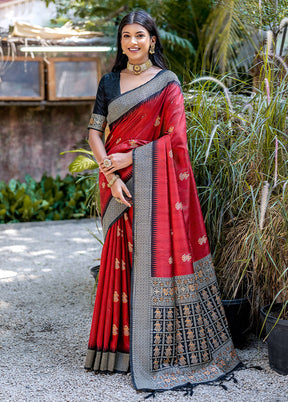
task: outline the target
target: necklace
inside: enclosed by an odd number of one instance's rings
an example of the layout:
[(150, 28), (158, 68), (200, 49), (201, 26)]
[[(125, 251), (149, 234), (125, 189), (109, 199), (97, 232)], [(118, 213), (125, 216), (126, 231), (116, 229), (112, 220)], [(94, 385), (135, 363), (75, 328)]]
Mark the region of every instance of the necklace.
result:
[(127, 69), (134, 72), (134, 74), (138, 75), (139, 74), (142, 72), (146, 71), (148, 69), (153, 65), (150, 59), (148, 59), (145, 63), (141, 64), (130, 64), (128, 60), (127, 65)]

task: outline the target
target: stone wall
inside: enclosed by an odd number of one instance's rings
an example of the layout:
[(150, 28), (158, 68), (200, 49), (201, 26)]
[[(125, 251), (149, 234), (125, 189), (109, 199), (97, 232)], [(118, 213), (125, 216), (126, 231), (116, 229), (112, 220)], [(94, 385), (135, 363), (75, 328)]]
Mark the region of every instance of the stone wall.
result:
[(4, 180), (7, 182), (12, 178), (23, 181), (26, 174), (30, 175), (38, 181), (45, 172), (54, 177), (58, 174), (63, 178), (68, 172), (68, 165), (75, 158), (75, 154), (59, 155), (62, 151), (69, 150), (78, 146), (80, 142), (87, 137), (87, 126), (94, 102), (58, 104), (56, 102), (52, 104), (32, 106), (28, 104), (9, 105), (0, 106), (0, 180)]

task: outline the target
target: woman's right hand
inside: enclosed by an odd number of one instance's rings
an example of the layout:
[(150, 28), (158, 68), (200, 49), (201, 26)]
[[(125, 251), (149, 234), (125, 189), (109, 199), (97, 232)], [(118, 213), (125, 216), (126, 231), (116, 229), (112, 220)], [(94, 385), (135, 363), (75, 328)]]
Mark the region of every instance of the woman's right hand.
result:
[(123, 181), (122, 182), (121, 178), (118, 178), (113, 184), (111, 187), (111, 192), (113, 197), (114, 197), (122, 203), (129, 207), (131, 207), (131, 204), (125, 199), (124, 194), (125, 193), (128, 198), (132, 201), (132, 197), (127, 187)]

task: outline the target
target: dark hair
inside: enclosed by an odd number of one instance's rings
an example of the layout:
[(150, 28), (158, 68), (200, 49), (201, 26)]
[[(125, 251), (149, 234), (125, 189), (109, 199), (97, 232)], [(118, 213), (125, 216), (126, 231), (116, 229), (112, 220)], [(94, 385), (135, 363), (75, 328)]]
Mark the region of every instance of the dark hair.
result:
[(126, 68), (128, 59), (127, 55), (122, 53), (121, 42), (122, 31), (125, 25), (134, 24), (139, 24), (146, 28), (150, 35), (150, 37), (155, 36), (156, 38), (155, 51), (154, 55), (149, 53), (149, 57), (154, 65), (162, 69), (166, 69), (166, 66), (163, 55), (163, 47), (160, 40), (160, 36), (157, 29), (155, 22), (150, 15), (146, 12), (142, 10), (137, 10), (130, 13), (123, 17), (118, 28), (117, 43), (117, 52), (116, 59), (114, 65), (112, 69), (113, 72), (120, 71)]

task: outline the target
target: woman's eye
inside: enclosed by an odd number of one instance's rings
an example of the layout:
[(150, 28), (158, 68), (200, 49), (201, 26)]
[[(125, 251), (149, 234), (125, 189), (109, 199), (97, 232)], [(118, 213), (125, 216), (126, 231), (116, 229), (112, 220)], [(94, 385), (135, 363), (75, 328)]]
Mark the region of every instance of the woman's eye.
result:
[(128, 34), (124, 34), (123, 37), (125, 38), (129, 38), (129, 35)]

